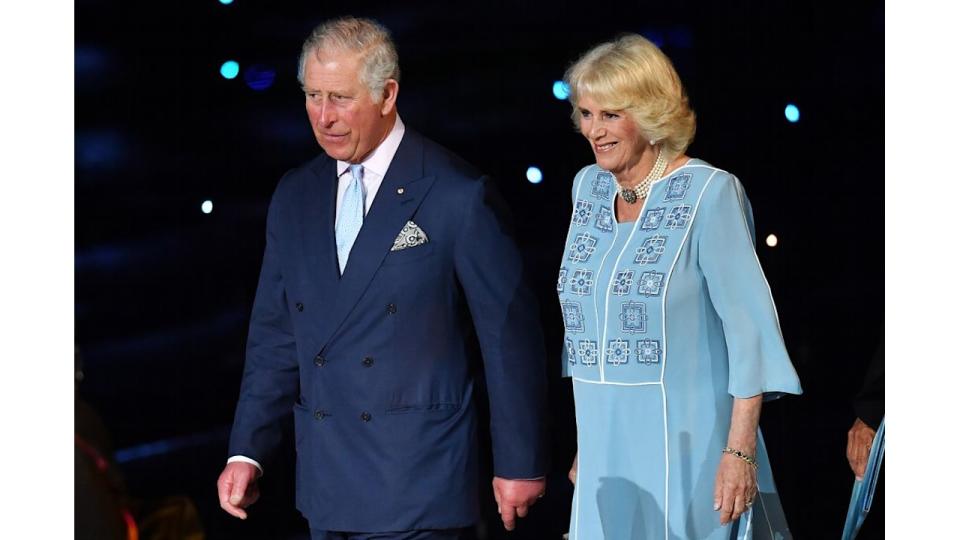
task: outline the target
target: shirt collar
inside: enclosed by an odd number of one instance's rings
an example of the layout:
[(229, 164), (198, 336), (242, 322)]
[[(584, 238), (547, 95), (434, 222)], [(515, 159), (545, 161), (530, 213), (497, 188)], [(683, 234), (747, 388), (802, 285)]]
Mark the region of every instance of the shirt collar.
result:
[[(398, 114), (390, 132), (384, 140), (361, 164), (366, 171), (371, 171), (383, 179), (393, 158), (399, 146), (405, 131), (404, 125)], [(338, 177), (342, 176), (348, 169), (350, 163), (338, 160), (337, 163), (337, 169)]]

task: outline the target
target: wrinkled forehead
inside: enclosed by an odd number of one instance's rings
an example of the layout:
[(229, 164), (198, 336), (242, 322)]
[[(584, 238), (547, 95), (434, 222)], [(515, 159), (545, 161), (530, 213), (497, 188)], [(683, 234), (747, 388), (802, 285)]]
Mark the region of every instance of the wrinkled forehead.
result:
[(304, 67), (304, 81), (306, 85), (321, 83), (328, 84), (335, 84), (339, 86), (361, 84), (360, 74), (362, 66), (362, 57), (354, 51), (317, 48), (308, 55)]

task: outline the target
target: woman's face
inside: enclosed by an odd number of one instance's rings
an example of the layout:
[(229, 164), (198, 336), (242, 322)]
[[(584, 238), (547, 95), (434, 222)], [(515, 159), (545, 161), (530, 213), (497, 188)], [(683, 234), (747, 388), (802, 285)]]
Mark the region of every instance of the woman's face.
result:
[(577, 102), (580, 131), (589, 142), (597, 163), (600, 167), (615, 174), (623, 181), (628, 172), (636, 167), (648, 145), (643, 139), (637, 126), (630, 116), (624, 111), (603, 109), (588, 95), (582, 95)]

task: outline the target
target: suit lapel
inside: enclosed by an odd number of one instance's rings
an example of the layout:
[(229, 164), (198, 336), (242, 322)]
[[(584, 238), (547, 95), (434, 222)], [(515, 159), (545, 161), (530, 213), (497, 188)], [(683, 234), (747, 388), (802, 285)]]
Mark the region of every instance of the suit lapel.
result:
[[(418, 135), (408, 129), (401, 142), (353, 246), (344, 273), (340, 279), (335, 301), (330, 309), (326, 311), (317, 337), (319, 347), (324, 347), (353, 309), (364, 292), (405, 224), (412, 216), (433, 184), (433, 177), (423, 177), (423, 144)], [(328, 249), (333, 255), (336, 269), (335, 240)]]
[(335, 230), (334, 232), (337, 182), (335, 160), (325, 159), (312, 170), (317, 177), (311, 182), (305, 182), (301, 200), (305, 207), (301, 224), (301, 232), (308, 279), (315, 280), (318, 289), (324, 297), (332, 297), (340, 279), (336, 255)]

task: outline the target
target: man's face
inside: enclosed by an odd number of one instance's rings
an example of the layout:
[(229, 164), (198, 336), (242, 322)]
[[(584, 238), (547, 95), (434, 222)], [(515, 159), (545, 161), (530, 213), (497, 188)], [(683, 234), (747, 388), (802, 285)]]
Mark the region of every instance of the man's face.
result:
[(304, 88), (307, 113), (317, 142), (331, 158), (351, 163), (360, 163), (385, 139), (394, 122), (397, 82), (389, 79), (385, 86), (383, 99), (378, 103), (373, 100), (366, 85), (360, 81), (361, 57), (356, 52), (333, 50), (307, 56), (304, 72)]

